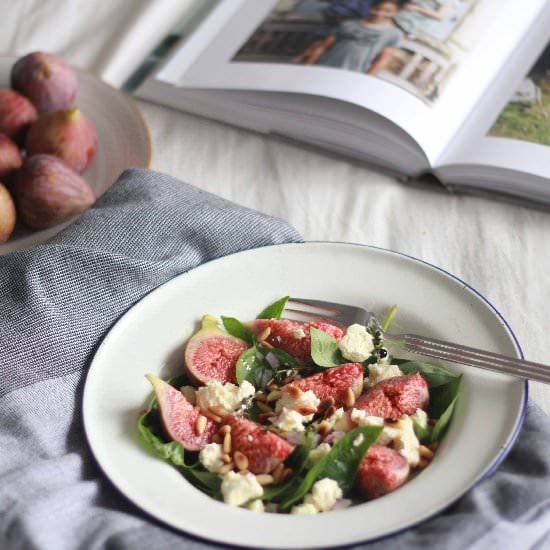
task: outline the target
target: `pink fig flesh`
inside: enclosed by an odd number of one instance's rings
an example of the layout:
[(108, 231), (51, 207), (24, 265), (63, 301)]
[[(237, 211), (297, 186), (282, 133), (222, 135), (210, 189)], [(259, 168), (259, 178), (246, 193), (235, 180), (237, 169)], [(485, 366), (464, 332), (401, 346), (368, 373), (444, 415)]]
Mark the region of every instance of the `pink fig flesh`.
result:
[(16, 211), (14, 203), (10, 194), (6, 187), (0, 182), (0, 243), (6, 242), (9, 238), (15, 226), (16, 220)]
[(96, 155), (98, 142), (97, 134), (94, 125), (77, 107), (66, 110), (44, 114), (30, 127), (26, 139), (26, 148), (28, 155), (49, 154), (59, 157), (75, 170), (80, 173), (86, 170)]
[(13, 173), (21, 167), (22, 163), (22, 158), (18, 147), (9, 137), (4, 134), (0, 134), (0, 180), (7, 182)]
[(45, 228), (53, 226), (81, 213), (95, 202), (94, 192), (86, 181), (61, 160), (51, 155), (38, 155), (27, 158), (18, 172), (14, 188), (15, 194), (23, 221), (32, 228)]
[(216, 423), (205, 417), (206, 422), (199, 428), (198, 420), (201, 415), (200, 410), (187, 401), (182, 392), (168, 383), (148, 373), (147, 378), (152, 385), (156, 396), (163, 426), (167, 436), (172, 440), (181, 443), (184, 449), (191, 451), (199, 451), (210, 442), (218, 427)]
[(17, 141), (22, 139), (29, 125), (36, 121), (37, 117), (37, 113), (33, 104), (25, 97), (13, 90), (4, 88), (0, 89), (0, 132)]
[(227, 334), (217, 332), (210, 334), (196, 334), (187, 344), (185, 354), (186, 369), (190, 377), (199, 384), (204, 384), (210, 381), (218, 381), (222, 383), (236, 383), (235, 366), (240, 355), (249, 347), (244, 341)]
[(43, 52), (34, 52), (20, 58), (12, 67), (11, 76), (12, 87), (27, 97), (36, 107), (39, 113), (51, 112), (72, 107), (75, 102), (78, 86), (76, 73), (62, 57)]

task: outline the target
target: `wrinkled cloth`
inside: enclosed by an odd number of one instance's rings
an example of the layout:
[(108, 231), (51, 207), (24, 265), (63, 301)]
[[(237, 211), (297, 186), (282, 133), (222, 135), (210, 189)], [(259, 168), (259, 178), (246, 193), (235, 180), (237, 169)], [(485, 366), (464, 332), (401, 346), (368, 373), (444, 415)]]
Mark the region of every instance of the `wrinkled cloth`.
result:
[[(114, 322), (143, 296), (167, 280), (209, 260), (244, 249), (303, 240), (286, 222), (237, 205), (168, 176), (147, 170), (132, 170), (125, 172), (96, 205), (48, 243), (0, 257), (0, 521), (0, 549), (44, 549), (215, 548), (220, 546), (169, 529), (144, 514), (113, 487), (95, 462), (83, 432), (81, 410), (84, 379), (95, 350)], [(550, 419), (532, 404), (517, 442), (503, 464), (493, 474), (441, 514), (409, 530), (377, 542), (357, 545), (353, 548), (475, 548), (550, 548)]]

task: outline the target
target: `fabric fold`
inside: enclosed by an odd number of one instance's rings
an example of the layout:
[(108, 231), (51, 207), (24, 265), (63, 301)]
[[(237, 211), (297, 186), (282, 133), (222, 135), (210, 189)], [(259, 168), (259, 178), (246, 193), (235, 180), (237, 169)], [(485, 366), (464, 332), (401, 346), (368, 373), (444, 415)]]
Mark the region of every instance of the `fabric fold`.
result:
[[(97, 466), (83, 432), (81, 409), (85, 372), (99, 343), (120, 316), (150, 291), (177, 275), (213, 259), (242, 250), (303, 240), (286, 222), (240, 206), (163, 174), (139, 169), (126, 171), (93, 207), (51, 241), (0, 258), (0, 520), (0, 548), (57, 550), (100, 548), (211, 548), (220, 546), (175, 531), (148, 517), (115, 489)], [(358, 544), (354, 548), (520, 548), (550, 548), (550, 419), (534, 406), (530, 406), (520, 437), (503, 465), (441, 514), (411, 529), (377, 542)]]

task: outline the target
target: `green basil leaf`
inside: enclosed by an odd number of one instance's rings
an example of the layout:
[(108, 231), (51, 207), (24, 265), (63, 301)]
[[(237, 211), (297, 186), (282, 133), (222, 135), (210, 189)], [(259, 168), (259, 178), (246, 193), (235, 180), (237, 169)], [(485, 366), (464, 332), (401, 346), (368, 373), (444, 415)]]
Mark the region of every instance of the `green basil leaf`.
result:
[(239, 385), (245, 380), (251, 383), (257, 390), (263, 388), (274, 375), (274, 371), (264, 359), (264, 357), (254, 345), (244, 352), (239, 358), (236, 364), (236, 378)]
[(443, 403), (448, 402), (448, 404), (445, 408), (435, 424), (432, 428), (430, 438), (432, 442), (434, 441), (439, 442), (443, 439), (452, 418), (458, 397), (461, 380), (461, 376), (457, 382), (449, 384), (444, 394), (440, 397), (441, 401), (439, 406), (443, 408)]
[(259, 346), (258, 349), (259, 353), (261, 353), (266, 360), (270, 354), (274, 356), (278, 365), (274, 370), (286, 370), (295, 368), (298, 364), (298, 360), (286, 352), (280, 349), (263, 347)]
[[(297, 484), (292, 494), (287, 497), (281, 504), (281, 510), (286, 511), (294, 504), (302, 500), (316, 481), (325, 478), (331, 478), (337, 482), (346, 496), (353, 485), (358, 468), (368, 449), (376, 441), (383, 427), (370, 427), (359, 427), (350, 431), (334, 444), (330, 452), (319, 460), (308, 472), (299, 484)], [(361, 441), (356, 445), (358, 437)]]
[(430, 403), (428, 409), (428, 414), (430, 418), (440, 418), (451, 404), (458, 394), (462, 377), (460, 376), (454, 378), (447, 384), (430, 389)]
[(418, 373), (426, 380), (430, 388), (446, 385), (459, 377), (443, 367), (420, 361), (413, 360), (393, 359), (391, 363), (398, 365), (402, 372), (407, 375)]
[(310, 327), (311, 341), (311, 357), (316, 365), (327, 368), (338, 366), (342, 363), (343, 359), (336, 340), (329, 334), (314, 327)]
[(280, 319), (289, 298), (289, 296), (286, 296), (273, 303), (268, 306), (257, 315), (256, 319)]
[(253, 344), (253, 336), (252, 332), (237, 319), (232, 317), (228, 317), (222, 316), (221, 318), (223, 325), (225, 329), (230, 335), (238, 338), (246, 342), (251, 345)]

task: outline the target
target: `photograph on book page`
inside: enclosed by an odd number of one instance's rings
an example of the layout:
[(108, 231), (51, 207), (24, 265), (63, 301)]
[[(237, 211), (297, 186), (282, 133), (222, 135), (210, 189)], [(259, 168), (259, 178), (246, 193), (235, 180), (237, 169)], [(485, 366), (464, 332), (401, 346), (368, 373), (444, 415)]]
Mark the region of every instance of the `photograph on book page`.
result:
[(378, 77), (399, 86), (429, 104), (435, 101), (466, 53), (474, 46), (476, 38), (482, 31), (485, 11), (478, 6), (480, 0), (412, 0), (408, 2), (393, 0), (281, 0), (237, 53), (233, 61), (266, 62), (324, 66), (358, 72)]
[(550, 41), (546, 48), (513, 94), (489, 132), (489, 136), (506, 138), (537, 143), (543, 145), (550, 146)]

